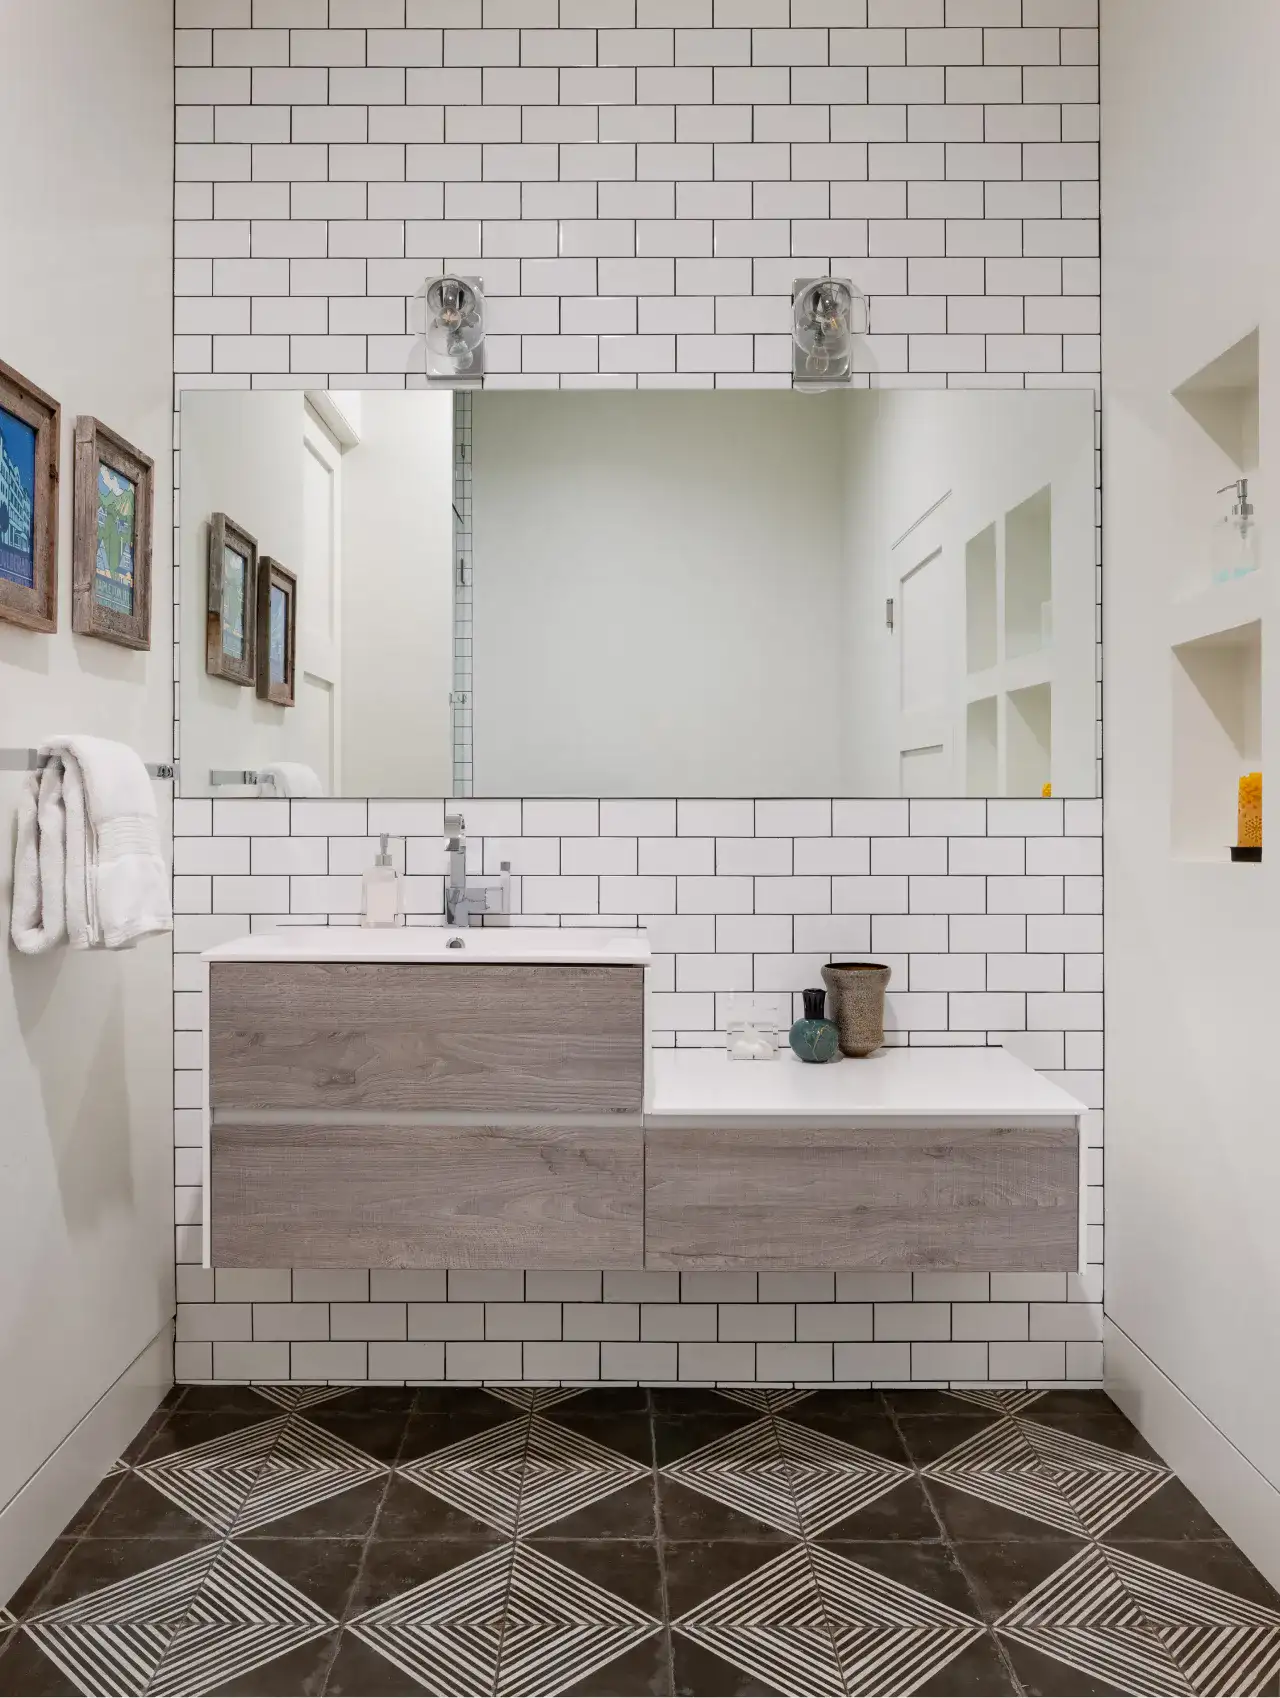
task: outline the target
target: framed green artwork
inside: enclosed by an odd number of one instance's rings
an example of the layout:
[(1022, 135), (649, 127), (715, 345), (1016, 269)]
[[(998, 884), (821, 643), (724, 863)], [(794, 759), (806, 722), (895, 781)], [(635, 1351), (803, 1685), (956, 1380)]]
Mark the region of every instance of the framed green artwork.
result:
[(57, 533), (61, 406), (7, 364), (0, 362), (0, 617), (34, 631), (51, 633), (57, 629)]
[(214, 513), (210, 519), (207, 576), (206, 673), (251, 688), (256, 684), (256, 591), (258, 571), (258, 546), (254, 537), (223, 513)]
[(262, 557), (257, 589), (257, 696), (276, 705), (289, 708), (294, 704), (297, 604), (297, 580), (294, 574), (269, 557)]
[(154, 480), (154, 461), (95, 418), (82, 416), (76, 420), (73, 546), (73, 631), (136, 649), (150, 648), (151, 581)]

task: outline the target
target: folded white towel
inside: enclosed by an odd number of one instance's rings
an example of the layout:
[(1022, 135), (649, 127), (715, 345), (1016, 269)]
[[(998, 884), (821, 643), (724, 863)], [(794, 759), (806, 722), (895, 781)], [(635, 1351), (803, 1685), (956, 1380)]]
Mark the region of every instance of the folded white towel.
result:
[(264, 794), (285, 797), (322, 797), (325, 792), (318, 774), (307, 764), (287, 761), (267, 764), (258, 769), (260, 777), (271, 780), (270, 786), (260, 786)]
[(47, 764), (29, 777), (19, 804), (11, 931), (15, 946), (24, 953), (39, 954), (66, 940), (74, 948), (128, 948), (141, 937), (173, 930), (169, 874), (162, 854), (158, 819), (150, 781), (140, 758), (121, 743), (88, 736), (53, 737), (40, 751)]

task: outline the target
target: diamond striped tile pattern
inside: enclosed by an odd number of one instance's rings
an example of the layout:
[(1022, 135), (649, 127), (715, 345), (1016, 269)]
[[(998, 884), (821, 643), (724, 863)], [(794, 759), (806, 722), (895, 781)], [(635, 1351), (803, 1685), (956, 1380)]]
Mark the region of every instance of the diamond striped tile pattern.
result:
[[(343, 1387), (260, 1421), (244, 1397), (177, 1399), (139, 1445), (140, 1461), (106, 1478), (75, 1525), (0, 1615), (0, 1698), (74, 1692), (125, 1698), (195, 1698), (199, 1694), (504, 1694), (511, 1698), (590, 1693), (908, 1695), (1104, 1692), (1273, 1698), (1280, 1680), (1280, 1600), (1103, 1397), (901, 1394), (805, 1399), (706, 1394), (679, 1402), (638, 1391), (620, 1402), (508, 1393), (486, 1415), (484, 1394), (386, 1389), (321, 1416)], [(351, 1493), (340, 1538), (320, 1536), (296, 1511)], [(882, 1499), (911, 1479), (900, 1533)], [(944, 1520), (958, 1502), (968, 1504), (958, 1532)]]

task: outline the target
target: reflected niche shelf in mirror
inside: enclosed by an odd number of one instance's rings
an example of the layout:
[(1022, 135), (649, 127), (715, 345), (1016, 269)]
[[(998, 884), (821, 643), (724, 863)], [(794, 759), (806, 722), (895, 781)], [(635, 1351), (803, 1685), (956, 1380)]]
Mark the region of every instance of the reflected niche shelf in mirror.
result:
[(1174, 859), (1194, 862), (1231, 863), (1231, 847), (1237, 843), (1240, 778), (1263, 769), (1261, 731), (1262, 620), (1257, 619), (1172, 646), (1172, 762), (1171, 835)]
[(1007, 513), (1005, 519), (1004, 611), (1005, 661), (1047, 649), (1052, 642), (1052, 488), (1045, 486)]
[(966, 543), (965, 551), (966, 593), (966, 639), (967, 671), (972, 674), (988, 671), (998, 663), (997, 526), (993, 522)]
[(1019, 797), (1041, 796), (1052, 777), (1052, 689), (1047, 682), (1009, 691), (1007, 699), (1005, 764), (1006, 768), (1006, 795)]
[(974, 798), (999, 795), (999, 773), (998, 700), (994, 695), (968, 702), (966, 718), (966, 793)]

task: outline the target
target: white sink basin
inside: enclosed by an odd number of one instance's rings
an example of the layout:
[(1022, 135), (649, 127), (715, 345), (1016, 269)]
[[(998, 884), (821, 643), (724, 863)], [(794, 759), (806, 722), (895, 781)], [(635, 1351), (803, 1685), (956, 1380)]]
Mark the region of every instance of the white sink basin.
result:
[(649, 965), (652, 957), (646, 931), (615, 932), (608, 929), (517, 927), (454, 928), (440, 927), (367, 928), (349, 927), (291, 927), (236, 939), (205, 952), (207, 961), (426, 962), (441, 964), (491, 963)]

